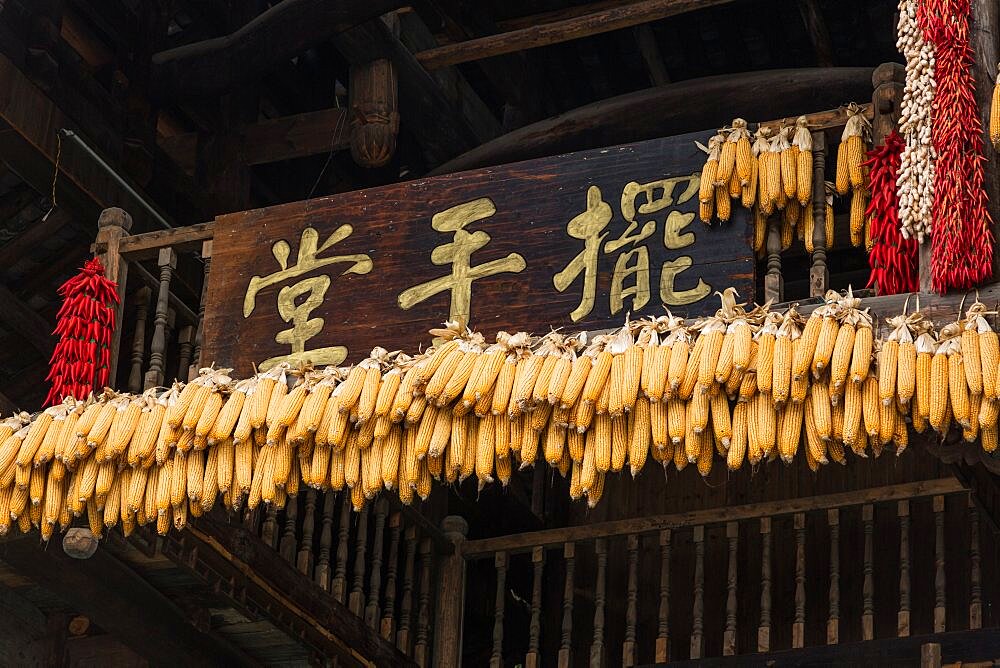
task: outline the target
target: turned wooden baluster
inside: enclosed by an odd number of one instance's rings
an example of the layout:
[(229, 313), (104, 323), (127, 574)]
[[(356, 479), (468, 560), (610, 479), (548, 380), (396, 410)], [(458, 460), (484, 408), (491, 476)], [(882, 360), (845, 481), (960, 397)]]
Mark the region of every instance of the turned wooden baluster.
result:
[(364, 603), (364, 593), (363, 589), (366, 565), (365, 557), (367, 548), (367, 527), (370, 508), (366, 507), (358, 513), (358, 521), (355, 550), (355, 558), (353, 572), (353, 582), (348, 601), (348, 608), (357, 616), (362, 616)]
[(315, 582), (323, 589), (329, 592), (331, 579), (330, 568), (330, 556), (332, 540), (332, 527), (335, 502), (335, 493), (328, 491), (324, 493), (319, 552), (315, 572)]
[(639, 539), (639, 535), (633, 534), (627, 537), (627, 599), (625, 621), (625, 629), (622, 660), (624, 666), (634, 666), (636, 662), (636, 640), (638, 575), (637, 570)]
[(381, 636), (385, 639), (391, 641), (394, 633), (394, 620), (397, 583), (398, 552), (402, 526), (402, 515), (398, 511), (392, 513), (389, 519), (390, 535), (390, 544), (388, 556), (384, 605), (381, 623)]
[(142, 366), (145, 354), (145, 336), (149, 304), (152, 292), (149, 287), (144, 286), (137, 291), (136, 298), (135, 324), (131, 358), (131, 363), (128, 384), (129, 391), (136, 394), (140, 393), (143, 388), (143, 381)]
[(296, 556), (296, 535), (295, 537), (297, 514), (298, 496), (288, 498), (285, 509), (285, 521), (279, 551), (282, 557), (289, 563), (294, 565)]
[[(190, 364), (192, 357), (194, 333), (194, 328), (191, 324), (180, 328), (178, 332), (178, 379), (186, 381), (190, 378)], [(195, 376), (198, 375), (196, 369)]]
[(792, 632), (792, 648), (800, 648), (804, 646), (805, 614), (805, 605), (806, 601), (805, 584), (806, 519), (804, 513), (798, 513), (793, 516), (796, 541), (795, 602), (795, 611)]
[(702, 657), (704, 650), (703, 625), (704, 615), (704, 535), (705, 531), (704, 526), (700, 525), (694, 527), (693, 539), (695, 552), (695, 559), (693, 589), (692, 624), (692, 633), (690, 641), (690, 659), (698, 659)]
[(529, 626), (529, 640), (525, 663), (526, 668), (537, 668), (540, 664), (539, 644), (540, 630), (540, 614), (542, 591), (542, 580), (545, 553), (543, 547), (536, 547), (532, 548), (533, 580), (530, 621)]
[(764, 287), (765, 299), (777, 302), (783, 301), (783, 277), (781, 271), (781, 245), (779, 216), (768, 221), (768, 227), (766, 239), (767, 266), (764, 281)]
[(728, 656), (736, 654), (737, 606), (737, 557), (739, 530), (739, 524), (735, 522), (727, 522), (726, 531), (728, 550), (727, 597), (726, 608), (726, 621), (723, 642), (723, 654)]
[(410, 642), (410, 622), (412, 607), (413, 581), (417, 543), (416, 527), (411, 526), (406, 528), (404, 535), (406, 546), (401, 599), (399, 629), (397, 633), (397, 647), (405, 654), (409, 654)]
[(670, 575), (671, 529), (660, 530), (659, 539), (661, 558), (658, 620), (658, 630), (655, 647), (655, 661), (660, 664), (669, 661), (669, 607)]
[(368, 601), (365, 611), (365, 620), (370, 628), (375, 629), (379, 618), (379, 601), (381, 594), (382, 557), (383, 549), (385, 520), (388, 512), (388, 500), (383, 496), (375, 503), (375, 530), (373, 539), (370, 581)]
[(503, 627), (506, 587), (506, 577), (508, 561), (507, 553), (502, 551), (496, 553), (494, 562), (496, 573), (496, 582), (492, 652), (490, 660), (490, 668), (503, 668)]
[(594, 601), (595, 608), (593, 630), (593, 639), (590, 651), (590, 664), (592, 668), (598, 668), (604, 665), (604, 638), (606, 583), (607, 540), (599, 537), (595, 542), (595, 552), (597, 560), (597, 566)]
[(313, 537), (315, 520), (316, 490), (311, 488), (306, 492), (302, 536), (301, 542), (297, 558), (297, 569), (308, 577), (311, 577), (313, 563), (312, 562)]
[(863, 640), (872, 640), (874, 636), (873, 618), (874, 614), (873, 605), (874, 586), (873, 579), (873, 504), (865, 504), (862, 509), (862, 514), (864, 537), (863, 582), (862, 629)]
[[(177, 315), (176, 310), (172, 307), (168, 307), (167, 320), (165, 331), (165, 337), (168, 342), (172, 340), (176, 327)], [(164, 378), (170, 380), (175, 380), (177, 379), (176, 375), (172, 376), (168, 373), (169, 369), (166, 361), (164, 363)], [(166, 355), (169, 350), (169, 346), (167, 346), (164, 351), (165, 359), (166, 360)]]
[(154, 328), (150, 346), (150, 366), (144, 378), (144, 389), (162, 386), (164, 381), (165, 359), (169, 310), (169, 294), (172, 275), (177, 265), (177, 255), (170, 247), (159, 249), (158, 260), (158, 265), (160, 269), (160, 280), (154, 314)]
[(758, 630), (758, 652), (770, 652), (771, 608), (771, 521), (769, 517), (760, 518), (761, 550), (761, 586), (760, 609), (760, 622)]
[(351, 514), (351, 502), (348, 494), (343, 494), (341, 500), (341, 509), (337, 531), (338, 537), (335, 571), (331, 586), (331, 595), (343, 604), (346, 598), (346, 576), (349, 544), (349, 537)]
[(934, 633), (942, 633), (946, 631), (945, 563), (944, 530), (944, 496), (933, 496), (933, 507), (935, 527), (935, 594), (934, 617)]
[(421, 568), (420, 573), (420, 586), (418, 600), (417, 625), (413, 656), (418, 665), (422, 667), (430, 665), (429, 649), (430, 611), (431, 577), (433, 562), (432, 542), (428, 536), (421, 541), (419, 548)]
[(560, 647), (558, 657), (558, 668), (569, 668), (571, 661), (571, 644), (575, 586), (574, 582), (575, 560), (575, 542), (566, 542), (563, 548), (563, 553), (565, 564), (565, 578), (563, 600), (563, 613), (561, 625), (561, 632)]
[(827, 265), (826, 250), (831, 240), (826, 240), (825, 223), (826, 214), (825, 167), (826, 157), (825, 134), (822, 130), (811, 133), (813, 145), (812, 151), (813, 161), (813, 196), (812, 201), (809, 205), (813, 207), (813, 217), (814, 221), (813, 242), (814, 248), (810, 270), (810, 297), (823, 297), (826, 293), (829, 282), (829, 273)]
[(897, 637), (906, 637), (910, 635), (910, 552), (909, 539), (910, 521), (909, 500), (900, 500), (897, 505), (897, 514), (899, 519), (900, 533), (900, 556), (899, 603), (899, 609), (897, 619)]
[(201, 352), (203, 344), (203, 332), (206, 298), (212, 258), (213, 240), (209, 239), (202, 243), (201, 257), (204, 263), (203, 281), (197, 317), (197, 326), (194, 339), (193, 360), (189, 372), (189, 378), (194, 378), (198, 372), (198, 368), (204, 365), (201, 359)]
[(979, 514), (971, 495), (968, 500), (970, 536), (970, 595), (969, 618), (969, 630), (975, 630), (982, 628), (982, 582), (980, 548), (980, 531)]
[(273, 548), (276, 547), (277, 529), (277, 509), (274, 504), (268, 504), (264, 521), (261, 528), (261, 538), (264, 543)]
[(839, 640), (839, 612), (840, 590), (839, 555), (839, 510), (835, 508), (828, 510), (827, 518), (830, 533), (829, 614), (827, 625), (827, 644), (837, 644)]

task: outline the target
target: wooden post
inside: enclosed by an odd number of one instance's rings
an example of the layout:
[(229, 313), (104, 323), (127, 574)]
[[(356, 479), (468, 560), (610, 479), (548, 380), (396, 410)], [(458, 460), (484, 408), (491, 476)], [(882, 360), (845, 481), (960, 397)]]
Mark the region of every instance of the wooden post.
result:
[[(396, 72), (393, 63), (387, 59), (378, 59), (370, 62), (351, 66), (349, 86), (351, 153), (353, 158), (359, 166), (372, 168), (386, 165), (395, 152), (399, 121)], [(347, 129), (337, 128), (343, 133)]]
[(862, 636), (862, 640), (872, 640), (874, 636), (874, 593), (873, 570), (873, 504), (865, 504), (862, 508), (862, 515), (864, 539), (863, 567)]
[(662, 529), (659, 536), (660, 554), (661, 559), (659, 596), (658, 629), (655, 647), (655, 661), (659, 663), (666, 663), (669, 658), (669, 608), (670, 574), (671, 529)]
[(704, 621), (704, 549), (705, 529), (703, 525), (698, 525), (693, 528), (693, 539), (695, 551), (695, 564), (693, 590), (692, 623), (692, 629), (690, 641), (690, 659), (699, 659), (703, 656), (704, 650), (703, 625)]
[(565, 567), (565, 576), (563, 602), (563, 612), (561, 624), (561, 630), (560, 647), (558, 655), (558, 668), (569, 668), (571, 663), (572, 629), (574, 598), (575, 542), (566, 542), (563, 547), (563, 552)]
[(777, 302), (783, 301), (783, 278), (781, 272), (781, 257), (780, 224), (775, 218), (767, 222), (768, 227), (765, 245), (767, 256), (767, 267), (764, 282), (765, 299)]
[(794, 518), (794, 524), (796, 547), (795, 581), (796, 585), (794, 598), (795, 606), (794, 619), (792, 629), (792, 648), (800, 648), (804, 647), (805, 621), (805, 611), (806, 599), (805, 582), (806, 518), (805, 513), (795, 513)]
[(508, 562), (507, 553), (502, 551), (495, 554), (494, 563), (496, 574), (496, 585), (494, 611), (494, 621), (492, 637), (492, 650), (489, 664), (491, 668), (503, 668), (503, 627), (506, 587), (506, 577)]
[(150, 346), (150, 366), (145, 376), (144, 385), (146, 389), (161, 386), (164, 381), (166, 364), (165, 359), (169, 313), (169, 294), (171, 278), (177, 264), (177, 254), (169, 247), (159, 249), (158, 260), (158, 265), (160, 269), (159, 285), (155, 309), (154, 330)]
[(199, 368), (207, 365), (201, 358), (201, 350), (203, 346), (203, 336), (205, 309), (209, 276), (211, 267), (213, 240), (209, 239), (202, 243), (201, 257), (204, 263), (203, 282), (199, 304), (197, 326), (194, 342), (194, 353), (192, 363), (188, 375), (192, 379), (197, 376)]
[(606, 587), (607, 545), (607, 538), (597, 538), (594, 543), (595, 554), (597, 563), (594, 602), (593, 640), (590, 649), (590, 668), (599, 668), (605, 664), (604, 655)]
[(940, 644), (934, 643), (926, 643), (921, 646), (920, 659), (920, 664), (921, 668), (941, 668), (942, 663), (941, 652), (941, 648)]
[[(98, 256), (105, 268), (105, 274), (108, 279), (117, 283), (119, 295), (124, 295), (127, 277), (128, 262), (120, 254), (119, 250), (121, 238), (127, 236), (132, 226), (132, 217), (120, 208), (112, 207), (101, 212), (98, 222), (97, 245), (105, 250)], [(121, 328), (124, 298), (115, 307), (115, 329), (112, 335), (110, 354), (109, 385), (115, 386), (121, 335)]]
[(970, 535), (970, 592), (969, 615), (969, 629), (982, 629), (982, 581), (980, 547), (979, 513), (970, 493), (968, 502)]
[(395, 622), (395, 602), (397, 586), (398, 557), (400, 540), (402, 529), (402, 514), (396, 510), (389, 518), (390, 536), (390, 543), (386, 579), (385, 597), (381, 622), (380, 633), (383, 638), (391, 642), (394, 636)]
[(761, 550), (761, 572), (760, 619), (758, 631), (758, 642), (757, 651), (763, 653), (770, 651), (771, 607), (771, 517), (760, 517)]
[(130, 373), (128, 383), (128, 388), (130, 392), (137, 394), (141, 392), (143, 382), (142, 369), (145, 353), (145, 341), (146, 323), (151, 295), (150, 287), (144, 286), (136, 292), (136, 311)]
[(731, 521), (726, 524), (726, 533), (728, 549), (727, 564), (727, 593), (725, 629), (723, 639), (723, 656), (736, 655), (737, 641), (736, 635), (737, 627), (737, 558), (739, 531), (739, 523)]
[(946, 596), (945, 591), (946, 576), (945, 572), (944, 517), (945, 496), (939, 495), (933, 497), (933, 508), (935, 528), (935, 556), (934, 560), (935, 570), (935, 601), (933, 618), (934, 622), (933, 628), (935, 633), (942, 633), (946, 631)]
[(384, 533), (385, 523), (388, 512), (388, 500), (384, 495), (375, 503), (375, 530), (373, 538), (368, 600), (365, 610), (365, 623), (375, 631), (378, 624), (379, 616), (379, 602), (381, 591), (382, 564), (384, 544)]
[[(992, 92), (997, 72), (998, 54), (998, 34), (1000, 34), (1000, 8), (994, 0), (971, 0), (970, 45), (974, 53), (972, 65), (972, 69), (976, 82), (975, 96), (979, 109), (985, 147), (984, 154), (984, 177), (983, 186), (988, 198), (987, 209), (993, 221), (994, 240), (996, 240), (997, 227), (1000, 222), (1000, 161), (996, 151), (991, 148), (988, 133)], [(993, 264), (995, 278), (998, 274), (997, 270), (1000, 265), (1000, 258), (994, 249)]]
[(532, 588), (532, 597), (530, 605), (531, 614), (529, 625), (529, 640), (528, 649), (525, 659), (525, 668), (538, 668), (541, 664), (539, 646), (541, 619), (542, 578), (544, 570), (545, 548), (540, 546), (532, 548), (533, 579)]
[(900, 528), (900, 569), (899, 592), (899, 606), (897, 626), (897, 637), (908, 637), (910, 633), (910, 549), (909, 545), (910, 513), (909, 500), (900, 500), (897, 505), (897, 512)]
[(637, 568), (639, 541), (639, 534), (630, 534), (627, 539), (627, 549), (628, 553), (627, 566), (627, 597), (625, 621), (625, 637), (623, 642), (622, 659), (622, 666), (629, 667), (636, 665), (636, 636), (638, 577)]
[(830, 534), (830, 563), (829, 576), (830, 580), (829, 593), (829, 615), (827, 625), (827, 644), (839, 644), (840, 588), (839, 547), (839, 509), (833, 508), (828, 510), (827, 518)]
[(435, 608), (434, 637), (434, 649), (435, 665), (444, 668), (456, 668), (461, 665), (465, 588), (466, 566), (461, 547), (466, 538), (469, 526), (465, 519), (456, 515), (448, 515), (441, 521), (441, 528), (444, 536), (452, 542), (456, 550), (450, 555), (439, 555), (437, 586), (437, 604)]
[(873, 146), (878, 146), (884, 143), (885, 137), (890, 134), (897, 124), (900, 116), (905, 77), (905, 69), (903, 65), (896, 63), (883, 63), (875, 69), (872, 76), (873, 92), (872, 100), (873, 104), (872, 140)]
[(829, 284), (829, 272), (827, 264), (826, 249), (831, 240), (826, 240), (826, 209), (825, 166), (826, 154), (825, 133), (821, 131), (811, 132), (812, 143), (813, 169), (813, 199), (810, 205), (813, 207), (814, 228), (813, 233), (813, 244), (814, 248), (810, 270), (810, 297), (824, 297)]

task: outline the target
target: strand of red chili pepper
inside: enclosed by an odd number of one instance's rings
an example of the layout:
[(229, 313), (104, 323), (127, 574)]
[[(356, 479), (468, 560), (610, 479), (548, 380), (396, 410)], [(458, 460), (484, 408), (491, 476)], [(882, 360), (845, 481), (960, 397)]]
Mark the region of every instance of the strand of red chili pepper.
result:
[(932, 282), (935, 292), (945, 292), (948, 288), (969, 289), (991, 275), (993, 250), (990, 217), (986, 208), (986, 194), (984, 190), (982, 129), (974, 96), (975, 82), (971, 72), (973, 54), (969, 39), (970, 0), (922, 0), (918, 7), (918, 22), (926, 38), (935, 48), (935, 78), (936, 84), (932, 114), (932, 140), (937, 156), (933, 207), (934, 231), (932, 241)]
[(899, 211), (896, 182), (901, 163), (901, 156), (905, 143), (902, 137), (894, 130), (885, 140), (884, 144), (868, 152), (869, 159), (864, 163), (869, 169), (869, 182), (871, 197), (866, 213), (869, 223), (873, 246), (869, 256), (871, 270), (868, 287), (875, 287), (880, 295), (918, 291), (918, 245), (915, 238), (905, 239), (900, 233)]
[(52, 383), (44, 405), (59, 403), (66, 395), (82, 399), (93, 390), (102, 386), (109, 380), (109, 344), (114, 327), (114, 305), (120, 301), (116, 284), (105, 277), (104, 268), (96, 257), (86, 263), (79, 273), (65, 282), (58, 291), (63, 298), (63, 303), (57, 315), (57, 324), (54, 333), (60, 336), (50, 361), (50, 370), (46, 380)]

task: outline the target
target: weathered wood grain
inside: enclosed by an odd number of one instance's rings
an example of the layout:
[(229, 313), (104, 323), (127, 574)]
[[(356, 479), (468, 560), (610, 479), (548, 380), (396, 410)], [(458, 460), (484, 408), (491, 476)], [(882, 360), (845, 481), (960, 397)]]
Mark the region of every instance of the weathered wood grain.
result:
[[(213, 269), (209, 278), (202, 359), (249, 373), (254, 363), (292, 352), (289, 344), (276, 342), (275, 335), (292, 328), (277, 306), (280, 291), (309, 278), (330, 276), (322, 301), (307, 317), (323, 319), (321, 332), (305, 341), (305, 350), (346, 345), (349, 363), (365, 357), (373, 344), (412, 352), (429, 341), (427, 330), (459, 312), (459, 300), (447, 288), (403, 309), (401, 297), (409, 288), (453, 274), (448, 255), (457, 234), (432, 228), (435, 214), (484, 198), (483, 209), (495, 208), (494, 215), (480, 215), (463, 231), (476, 236), (465, 240), (476, 248), (469, 258), (470, 269), (509, 258), (520, 258), (523, 271), (515, 260), (501, 272), (471, 281), (471, 325), (490, 337), (500, 329), (546, 332), (550, 326), (581, 330), (615, 326), (631, 315), (662, 315), (661, 286), (664, 265), (688, 256), (692, 265), (676, 274), (675, 291), (691, 290), (704, 281), (696, 303), (670, 306), (676, 314), (695, 315), (715, 311), (719, 300), (710, 293), (734, 285), (745, 299), (753, 299), (754, 262), (746, 242), (745, 211), (737, 207), (729, 224), (707, 227), (697, 221), (697, 175), (705, 158), (693, 142), (707, 140), (708, 132), (541, 159), (500, 167), (421, 180), (219, 217), (214, 224)], [(302, 231), (311, 226), (317, 230), (320, 246), (340, 225), (353, 226), (349, 234), (316, 257), (351, 255), (352, 261), (328, 265), (260, 289), (250, 314), (244, 319), (244, 298), (253, 276), (267, 276), (280, 269), (271, 248), (279, 239), (287, 242), (289, 269), (295, 264)], [(573, 263), (587, 247), (583, 234), (569, 235), (568, 224), (587, 211), (589, 201), (608, 221), (598, 225), (590, 242), (598, 247), (592, 309), (580, 308), (585, 291), (586, 271), (567, 272), (560, 292), (553, 278)], [(648, 271), (624, 276), (622, 304), (612, 307), (614, 268), (634, 267), (648, 256)], [(665, 196), (662, 186), (647, 194), (636, 186), (677, 177), (671, 193), (674, 201), (661, 207), (655, 201)], [(648, 301), (639, 304), (627, 291), (636, 284), (649, 285)], [(370, 272), (342, 274), (347, 268), (362, 272), (364, 255), (372, 262)], [(622, 211), (635, 207), (631, 227)], [(668, 216), (673, 230), (686, 225), (666, 240)], [(485, 233), (490, 239), (483, 246), (474, 241)], [(301, 293), (295, 305), (310, 296)]]

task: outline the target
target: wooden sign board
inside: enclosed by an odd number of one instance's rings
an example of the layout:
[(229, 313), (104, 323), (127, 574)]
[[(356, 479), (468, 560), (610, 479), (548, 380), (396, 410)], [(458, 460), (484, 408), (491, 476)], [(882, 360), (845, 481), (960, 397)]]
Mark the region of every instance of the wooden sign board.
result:
[(224, 216), (216, 219), (205, 321), (203, 359), (248, 374), (254, 363), (310, 360), (316, 365), (362, 360), (375, 345), (412, 352), (430, 340), (426, 330), (458, 317), (491, 338), (500, 329), (546, 333), (551, 326), (573, 331), (619, 325), (627, 315), (663, 315), (665, 305), (676, 314), (701, 315), (719, 308), (714, 292), (733, 285), (745, 299), (753, 299), (754, 261), (747, 239), (746, 211), (734, 204), (732, 221), (707, 227), (697, 220), (699, 173), (705, 158), (693, 142), (706, 142), (710, 133), (697, 133), (412, 181)]

